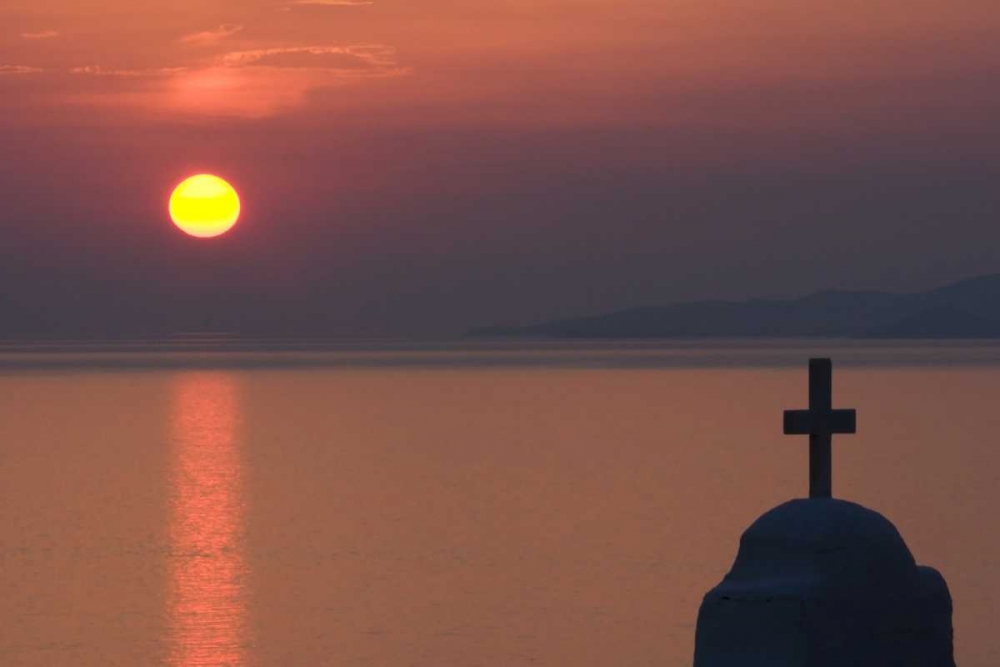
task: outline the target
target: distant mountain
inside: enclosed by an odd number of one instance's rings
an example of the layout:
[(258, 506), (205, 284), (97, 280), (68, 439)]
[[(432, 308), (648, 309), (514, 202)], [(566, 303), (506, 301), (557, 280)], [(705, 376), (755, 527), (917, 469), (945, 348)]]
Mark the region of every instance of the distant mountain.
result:
[(621, 339), (648, 338), (747, 337), (959, 338), (1000, 338), (1000, 274), (968, 279), (927, 292), (906, 294), (870, 291), (826, 291), (791, 300), (700, 301), (630, 309), (597, 316), (562, 320), (521, 327), (498, 326), (472, 330), (467, 335), (478, 337), (531, 337)]

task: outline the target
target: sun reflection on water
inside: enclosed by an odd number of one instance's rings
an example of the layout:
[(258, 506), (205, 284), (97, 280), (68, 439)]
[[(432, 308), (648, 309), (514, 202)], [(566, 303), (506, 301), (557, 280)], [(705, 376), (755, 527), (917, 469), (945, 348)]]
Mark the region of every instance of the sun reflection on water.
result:
[(245, 665), (246, 625), (246, 567), (243, 550), (245, 523), (242, 470), (237, 434), (241, 419), (237, 382), (226, 373), (190, 373), (179, 376), (172, 392), (171, 445), (170, 594), (168, 600), (168, 617), (171, 633), (170, 664), (179, 667), (236, 666)]

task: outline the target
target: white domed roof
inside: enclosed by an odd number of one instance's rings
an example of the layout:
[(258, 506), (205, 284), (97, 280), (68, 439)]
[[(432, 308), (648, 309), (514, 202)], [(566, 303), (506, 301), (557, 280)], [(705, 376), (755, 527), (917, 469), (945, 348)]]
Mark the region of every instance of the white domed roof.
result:
[(850, 502), (833, 499), (792, 500), (766, 513), (750, 526), (742, 537), (734, 566), (714, 593), (727, 597), (751, 599), (782, 597), (787, 595), (830, 598), (880, 596), (913, 590), (919, 579), (919, 571), (912, 555), (896, 528), (881, 514)]

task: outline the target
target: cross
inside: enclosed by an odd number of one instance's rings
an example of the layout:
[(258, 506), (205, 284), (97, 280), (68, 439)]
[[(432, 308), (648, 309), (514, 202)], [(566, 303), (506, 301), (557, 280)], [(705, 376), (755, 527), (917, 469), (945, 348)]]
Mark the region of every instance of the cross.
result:
[(814, 358), (809, 360), (809, 410), (785, 410), (784, 415), (784, 434), (808, 434), (810, 446), (810, 498), (830, 498), (832, 494), (832, 434), (856, 434), (856, 411), (852, 409), (832, 409), (832, 361), (827, 358)]

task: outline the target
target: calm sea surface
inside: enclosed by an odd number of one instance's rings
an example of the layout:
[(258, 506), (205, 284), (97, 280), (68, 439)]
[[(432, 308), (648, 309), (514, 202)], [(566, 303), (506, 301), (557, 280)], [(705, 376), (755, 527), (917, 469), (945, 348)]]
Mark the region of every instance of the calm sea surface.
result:
[(764, 510), (806, 492), (807, 440), (781, 436), (781, 410), (806, 405), (806, 358), (818, 352), (834, 356), (834, 404), (859, 409), (859, 435), (834, 439), (834, 493), (877, 509), (896, 523), (918, 560), (941, 569), (955, 596), (956, 655), (961, 667), (1000, 665), (1000, 530), (1000, 345), (819, 343), (597, 346), (281, 345), (276, 350), (204, 343), (173, 345), (17, 347), (0, 348), (0, 666), (304, 666), (690, 666), (699, 598), (729, 570), (742, 530)]

